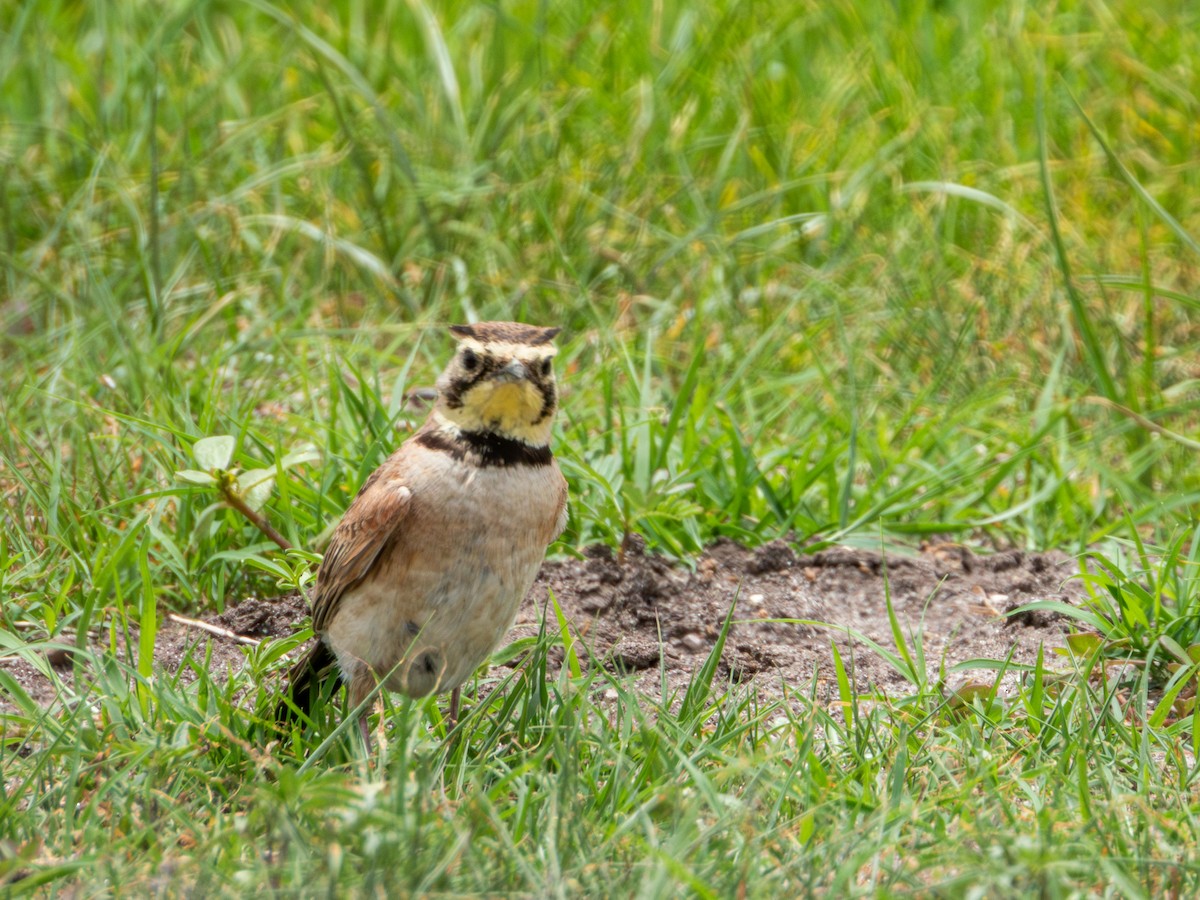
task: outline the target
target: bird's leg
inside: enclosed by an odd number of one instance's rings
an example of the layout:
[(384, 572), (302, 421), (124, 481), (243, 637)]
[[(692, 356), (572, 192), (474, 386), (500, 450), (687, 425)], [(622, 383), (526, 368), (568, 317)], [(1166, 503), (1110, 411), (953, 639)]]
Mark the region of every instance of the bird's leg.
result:
[(365, 746), (367, 755), (370, 756), (373, 751), (373, 745), (369, 725), (369, 712), (363, 712), (358, 719), (359, 730)]
[[(370, 670), (366, 669), (350, 680), (347, 692), (347, 713), (356, 708), (362, 703), (374, 687), (375, 683), (374, 677)], [(368, 756), (372, 754), (373, 745), (370, 734), (369, 717), (373, 704), (365, 708), (358, 718), (358, 725)]]
[(448, 730), (452, 730), (456, 727), (458, 720), (460, 696), (460, 688), (456, 687), (451, 692), (450, 704), (447, 719), (447, 723)]

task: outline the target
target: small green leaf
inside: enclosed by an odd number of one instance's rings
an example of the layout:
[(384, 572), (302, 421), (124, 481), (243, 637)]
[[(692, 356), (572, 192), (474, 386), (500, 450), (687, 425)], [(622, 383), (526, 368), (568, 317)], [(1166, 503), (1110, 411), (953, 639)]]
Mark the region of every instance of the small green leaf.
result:
[(1072, 653), (1078, 656), (1085, 656), (1097, 650), (1103, 645), (1104, 641), (1099, 634), (1084, 632), (1067, 634), (1066, 641)]
[(291, 467), (305, 463), (318, 461), (320, 458), (320, 453), (313, 445), (306, 445), (285, 455), (279, 463), (279, 468), (285, 470)]
[(246, 565), (268, 573), (280, 580), (288, 580), (293, 578), (293, 573), (285, 564), (279, 561), (265, 558), (256, 554), (245, 558)]
[(978, 681), (967, 681), (951, 693), (947, 699), (952, 709), (969, 705), (977, 699), (986, 699), (993, 690), (995, 685)]
[(176, 473), (177, 479), (184, 482), (204, 486), (214, 486), (217, 482), (213, 475), (207, 472), (195, 470), (181, 470)]
[(1169, 635), (1164, 634), (1159, 636), (1159, 644), (1166, 650), (1177, 660), (1181, 663), (1185, 664), (1194, 661), (1189, 652), (1182, 647), (1176, 640)]
[(224, 505), (218, 502), (208, 505), (197, 517), (192, 532), (191, 542), (193, 546), (198, 546), (209, 537), (212, 523), (216, 513)]
[(238, 491), (251, 510), (256, 511), (262, 508), (270, 497), (273, 486), (275, 471), (266, 469), (253, 469), (240, 474), (237, 479)]
[(492, 655), (490, 665), (495, 666), (504, 666), (511, 662), (524, 653), (532, 650), (538, 644), (538, 639), (535, 635), (516, 639), (511, 643), (499, 649)]
[(235, 437), (228, 435), (220, 435), (200, 439), (193, 446), (193, 455), (199, 467), (204, 470), (225, 469), (229, 466), (236, 443)]

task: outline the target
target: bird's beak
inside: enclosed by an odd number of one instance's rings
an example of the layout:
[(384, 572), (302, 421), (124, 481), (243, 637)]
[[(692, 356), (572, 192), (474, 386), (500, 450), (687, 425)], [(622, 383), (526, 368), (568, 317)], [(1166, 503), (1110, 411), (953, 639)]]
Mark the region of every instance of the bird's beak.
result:
[(526, 379), (527, 375), (527, 371), (524, 363), (519, 360), (514, 359), (507, 365), (493, 376), (494, 380), (501, 383), (512, 383), (521, 381)]

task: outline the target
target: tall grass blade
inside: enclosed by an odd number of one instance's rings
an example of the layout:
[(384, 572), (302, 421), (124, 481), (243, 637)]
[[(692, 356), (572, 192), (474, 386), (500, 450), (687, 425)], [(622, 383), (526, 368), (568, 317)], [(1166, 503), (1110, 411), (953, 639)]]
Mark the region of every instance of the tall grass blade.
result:
[(1048, 156), (1049, 152), (1045, 111), (1045, 85), (1039, 80), (1036, 108), (1036, 123), (1038, 146), (1038, 159), (1043, 191), (1043, 199), (1055, 254), (1071, 309), (1074, 323), (1092, 374), (1097, 381), (1104, 396), (1115, 403), (1120, 401), (1115, 381), (1107, 363), (1085, 299), (1075, 286), (1068, 254), (1060, 232), (1058, 212), (1050, 176)]

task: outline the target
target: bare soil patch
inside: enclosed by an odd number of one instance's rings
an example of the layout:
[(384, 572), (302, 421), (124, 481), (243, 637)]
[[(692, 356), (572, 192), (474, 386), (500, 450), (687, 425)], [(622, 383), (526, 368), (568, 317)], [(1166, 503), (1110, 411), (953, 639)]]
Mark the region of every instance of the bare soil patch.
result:
[[(931, 678), (944, 659), (946, 666), (976, 657), (1033, 663), (1039, 645), (1061, 646), (1067, 623), (1062, 617), (1042, 613), (1009, 615), (1014, 608), (1039, 598), (1078, 602), (1083, 590), (1071, 577), (1078, 570), (1065, 554), (1012, 551), (980, 556), (957, 544), (935, 545), (907, 557), (843, 547), (800, 555), (782, 541), (750, 550), (724, 540), (711, 546), (692, 569), (643, 553), (636, 543), (620, 560), (606, 547), (591, 548), (583, 559), (547, 561), (509, 637), (535, 634), (552, 592), (576, 633), (605, 667), (632, 675), (639, 689), (658, 694), (663, 671), (671, 688), (682, 688), (711, 651), (732, 603), (738, 603), (721, 662), (720, 675), (772, 695), (783, 685), (808, 685), (817, 671), (819, 691), (828, 697), (834, 672), (830, 643), (837, 641), (860, 689), (900, 693), (908, 685), (882, 657), (847, 637), (846, 627), (891, 648), (893, 644), (886, 606), (888, 592), (905, 633), (922, 641)], [(294, 595), (270, 600), (250, 598), (205, 621), (243, 637), (263, 639), (288, 635), (305, 622), (308, 612), (304, 600)], [(244, 644), (166, 619), (157, 637), (156, 663), (163, 672), (176, 673), (197, 642), (212, 641), (212, 664), (233, 671), (243, 663)], [(0, 664), (38, 703), (49, 704), (57, 691), (52, 682), (26, 661), (7, 657)], [(65, 654), (50, 655), (68, 682), (73, 668)], [(786, 620), (817, 620), (828, 628)], [(0, 711), (10, 701), (0, 692)]]
[[(1064, 617), (1037, 612), (1008, 615), (1014, 609), (1036, 599), (1080, 600), (1083, 588), (1070, 578), (1078, 571), (1066, 555), (1007, 552), (982, 557), (959, 545), (935, 545), (909, 557), (841, 547), (798, 556), (786, 542), (779, 541), (751, 550), (726, 541), (715, 543), (690, 570), (633, 549), (619, 562), (606, 547), (591, 548), (585, 559), (546, 564), (513, 630), (532, 634), (550, 591), (585, 642), (608, 669), (635, 673), (639, 689), (660, 693), (663, 670), (671, 688), (682, 688), (710, 653), (732, 603), (737, 603), (718, 674), (739, 683), (752, 682), (761, 693), (776, 694), (782, 685), (809, 685), (815, 671), (822, 696), (832, 692), (834, 671), (831, 643), (837, 643), (859, 689), (896, 693), (909, 687), (902, 676), (877, 654), (847, 636), (846, 627), (892, 649), (894, 645), (887, 609), (888, 593), (905, 634), (924, 645), (929, 677), (936, 678), (938, 667), (977, 658), (1033, 663), (1039, 646), (1060, 647), (1068, 623)], [(799, 623), (796, 619), (826, 623), (828, 627)]]

